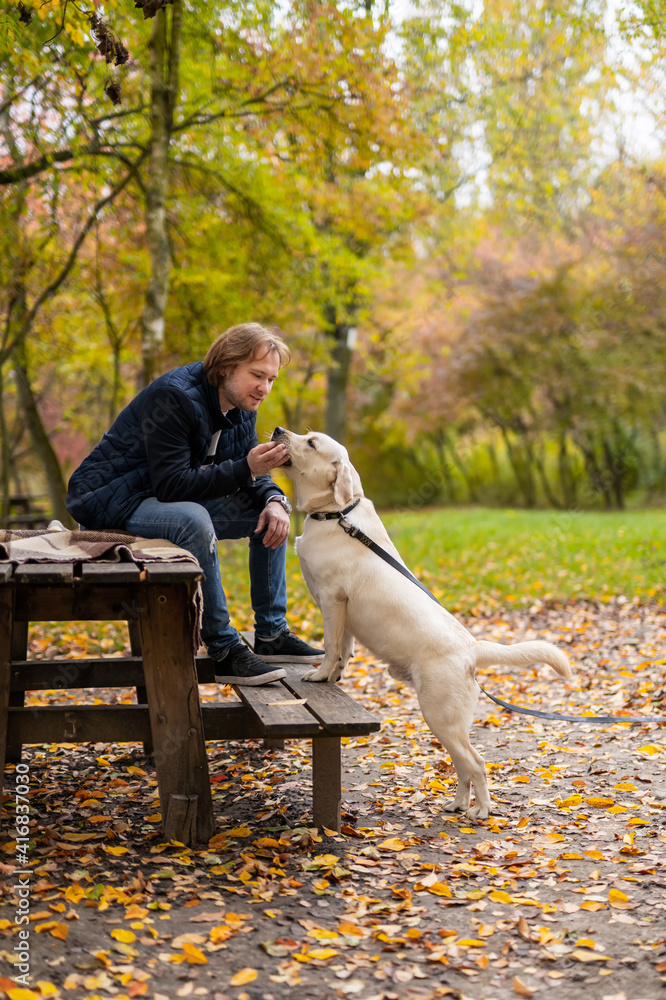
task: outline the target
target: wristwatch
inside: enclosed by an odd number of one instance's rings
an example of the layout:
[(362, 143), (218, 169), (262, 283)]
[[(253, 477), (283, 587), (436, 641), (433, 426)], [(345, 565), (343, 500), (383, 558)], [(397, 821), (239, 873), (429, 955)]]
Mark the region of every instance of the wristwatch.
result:
[(286, 496), (282, 495), (272, 495), (266, 503), (277, 502), (281, 504), (287, 513), (287, 514), (291, 514), (292, 510), (292, 506), (289, 500)]

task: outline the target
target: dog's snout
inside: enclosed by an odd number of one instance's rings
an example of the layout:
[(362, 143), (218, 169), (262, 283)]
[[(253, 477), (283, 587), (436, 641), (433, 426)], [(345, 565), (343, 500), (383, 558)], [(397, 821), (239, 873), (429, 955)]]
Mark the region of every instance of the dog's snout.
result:
[(286, 433), (286, 430), (280, 426), (276, 426), (273, 432), (271, 439), (275, 440)]

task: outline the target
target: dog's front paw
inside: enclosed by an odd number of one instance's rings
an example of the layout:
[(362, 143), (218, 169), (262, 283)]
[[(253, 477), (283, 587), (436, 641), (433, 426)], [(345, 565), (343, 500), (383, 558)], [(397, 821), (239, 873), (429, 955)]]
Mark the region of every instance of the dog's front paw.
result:
[(328, 671), (322, 671), (321, 666), (319, 669), (307, 671), (303, 676), (301, 680), (313, 682), (324, 682), (328, 680)]
[(466, 814), (469, 819), (474, 820), (486, 820), (489, 816), (489, 808), (480, 805), (476, 805), (468, 809)]

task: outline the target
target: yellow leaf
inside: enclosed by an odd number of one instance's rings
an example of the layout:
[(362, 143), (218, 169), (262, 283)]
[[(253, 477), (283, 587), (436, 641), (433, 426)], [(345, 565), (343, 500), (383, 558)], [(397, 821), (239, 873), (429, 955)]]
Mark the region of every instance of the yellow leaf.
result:
[(340, 954), (340, 951), (332, 948), (316, 948), (318, 949), (313, 949), (308, 952), (309, 957), (321, 960), (326, 960), (334, 957)]
[(67, 940), (68, 932), (68, 926), (64, 923), (55, 923), (55, 926), (50, 929), (50, 934), (54, 937), (63, 941)]
[(389, 851), (401, 851), (407, 848), (408, 845), (403, 841), (398, 838), (390, 838), (377, 845), (378, 849)]
[(516, 994), (522, 997), (531, 998), (535, 992), (525, 985), (520, 978), (516, 976), (513, 979), (513, 989)]
[(626, 909), (628, 905), (631, 906), (628, 896), (618, 889), (610, 888), (608, 895), (608, 900), (610, 905), (615, 908)]
[(464, 938), (457, 941), (456, 944), (463, 947), (482, 947), (486, 944), (484, 941), (476, 939), (470, 939)]
[(48, 981), (38, 980), (36, 984), (39, 989), (41, 997), (46, 997), (53, 996), (59, 993), (58, 987)]
[(249, 967), (245, 967), (233, 976), (230, 981), (230, 986), (242, 986), (254, 981), (257, 977), (258, 973), (256, 969)]
[(366, 932), (364, 929), (350, 922), (342, 920), (337, 927), (339, 934), (356, 937), (361, 937), (365, 936)]
[(664, 748), (657, 746), (653, 744), (649, 744), (641, 747), (636, 748), (635, 753), (644, 753), (649, 755), (653, 755), (662, 752)]
[(563, 834), (553, 833), (548, 833), (545, 838), (549, 843), (554, 843), (562, 841), (566, 839)]
[(583, 852), (586, 856), (591, 858), (594, 860), (603, 860), (604, 858), (603, 853), (597, 850), (587, 850)]
[(183, 942), (183, 951), (187, 958), (187, 961), (191, 964), (207, 964), (208, 960), (204, 953), (198, 948), (190, 942)]
[(488, 897), (492, 902), (505, 903), (512, 903), (513, 901), (511, 896), (506, 892), (502, 890), (497, 890), (490, 893)]
[(585, 800), (587, 804), (595, 808), (606, 808), (615, 804), (613, 798), (596, 797), (592, 797)]
[(638, 787), (629, 782), (620, 782), (614, 786), (614, 790), (627, 791), (636, 791)]
[(131, 943), (136, 940), (136, 935), (131, 931), (120, 928), (114, 928), (110, 933), (111, 937), (120, 942)]
[(587, 938), (582, 938), (576, 943), (576, 947), (587, 948), (594, 950), (596, 947), (596, 943), (594, 940)]
[(600, 955), (595, 952), (581, 949), (575, 949), (570, 955), (569, 957), (577, 961), (585, 963), (594, 962), (603, 962), (611, 960), (611, 956)]
[(316, 855), (307, 867), (308, 869), (315, 866), (327, 868), (335, 866), (340, 861), (340, 857), (332, 854)]
[(231, 830), (225, 835), (229, 837), (250, 837), (252, 832), (246, 824), (242, 826), (238, 827)]
[(607, 809), (607, 812), (616, 814), (618, 813), (622, 813), (627, 811), (627, 807), (619, 805), (614, 805)]
[(606, 904), (604, 902), (588, 900), (581, 903), (581, 909), (593, 912), (606, 908)]
[(307, 932), (307, 937), (312, 937), (318, 940), (322, 940), (335, 939), (339, 937), (339, 934), (335, 931), (330, 930), (323, 928), (313, 928)]
[(78, 903), (85, 895), (85, 891), (81, 885), (75, 884), (67, 888), (64, 895), (67, 902)]
[(582, 803), (583, 799), (579, 794), (574, 794), (563, 800), (558, 803), (560, 807), (569, 807), (576, 806)]
[(10, 988), (6, 994), (9, 1000), (40, 1000), (40, 995), (32, 990), (18, 987), (16, 988)]
[(427, 891), (433, 894), (444, 897), (452, 897), (452, 892), (445, 883), (443, 883), (438, 881), (427, 887)]
[(147, 772), (135, 765), (131, 765), (126, 768), (128, 773), (133, 774), (139, 776), (147, 776)]
[(111, 846), (103, 845), (103, 850), (108, 853), (114, 856), (119, 856), (128, 853), (129, 849), (127, 847), (119, 846)]

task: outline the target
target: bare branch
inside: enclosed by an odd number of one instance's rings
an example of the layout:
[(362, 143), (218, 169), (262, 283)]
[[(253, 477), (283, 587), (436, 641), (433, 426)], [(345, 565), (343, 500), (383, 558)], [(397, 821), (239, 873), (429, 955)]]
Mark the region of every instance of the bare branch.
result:
[(13, 351), (26, 337), (40, 309), (49, 298), (53, 297), (69, 275), (76, 260), (79, 251), (100, 213), (107, 205), (111, 204), (135, 176), (141, 164), (148, 154), (145, 150), (124, 176), (112, 189), (108, 195), (97, 201), (73, 244), (69, 254), (60, 271), (56, 276), (41, 292), (26, 315), (20, 328), (6, 347), (4, 352), (5, 356)]

